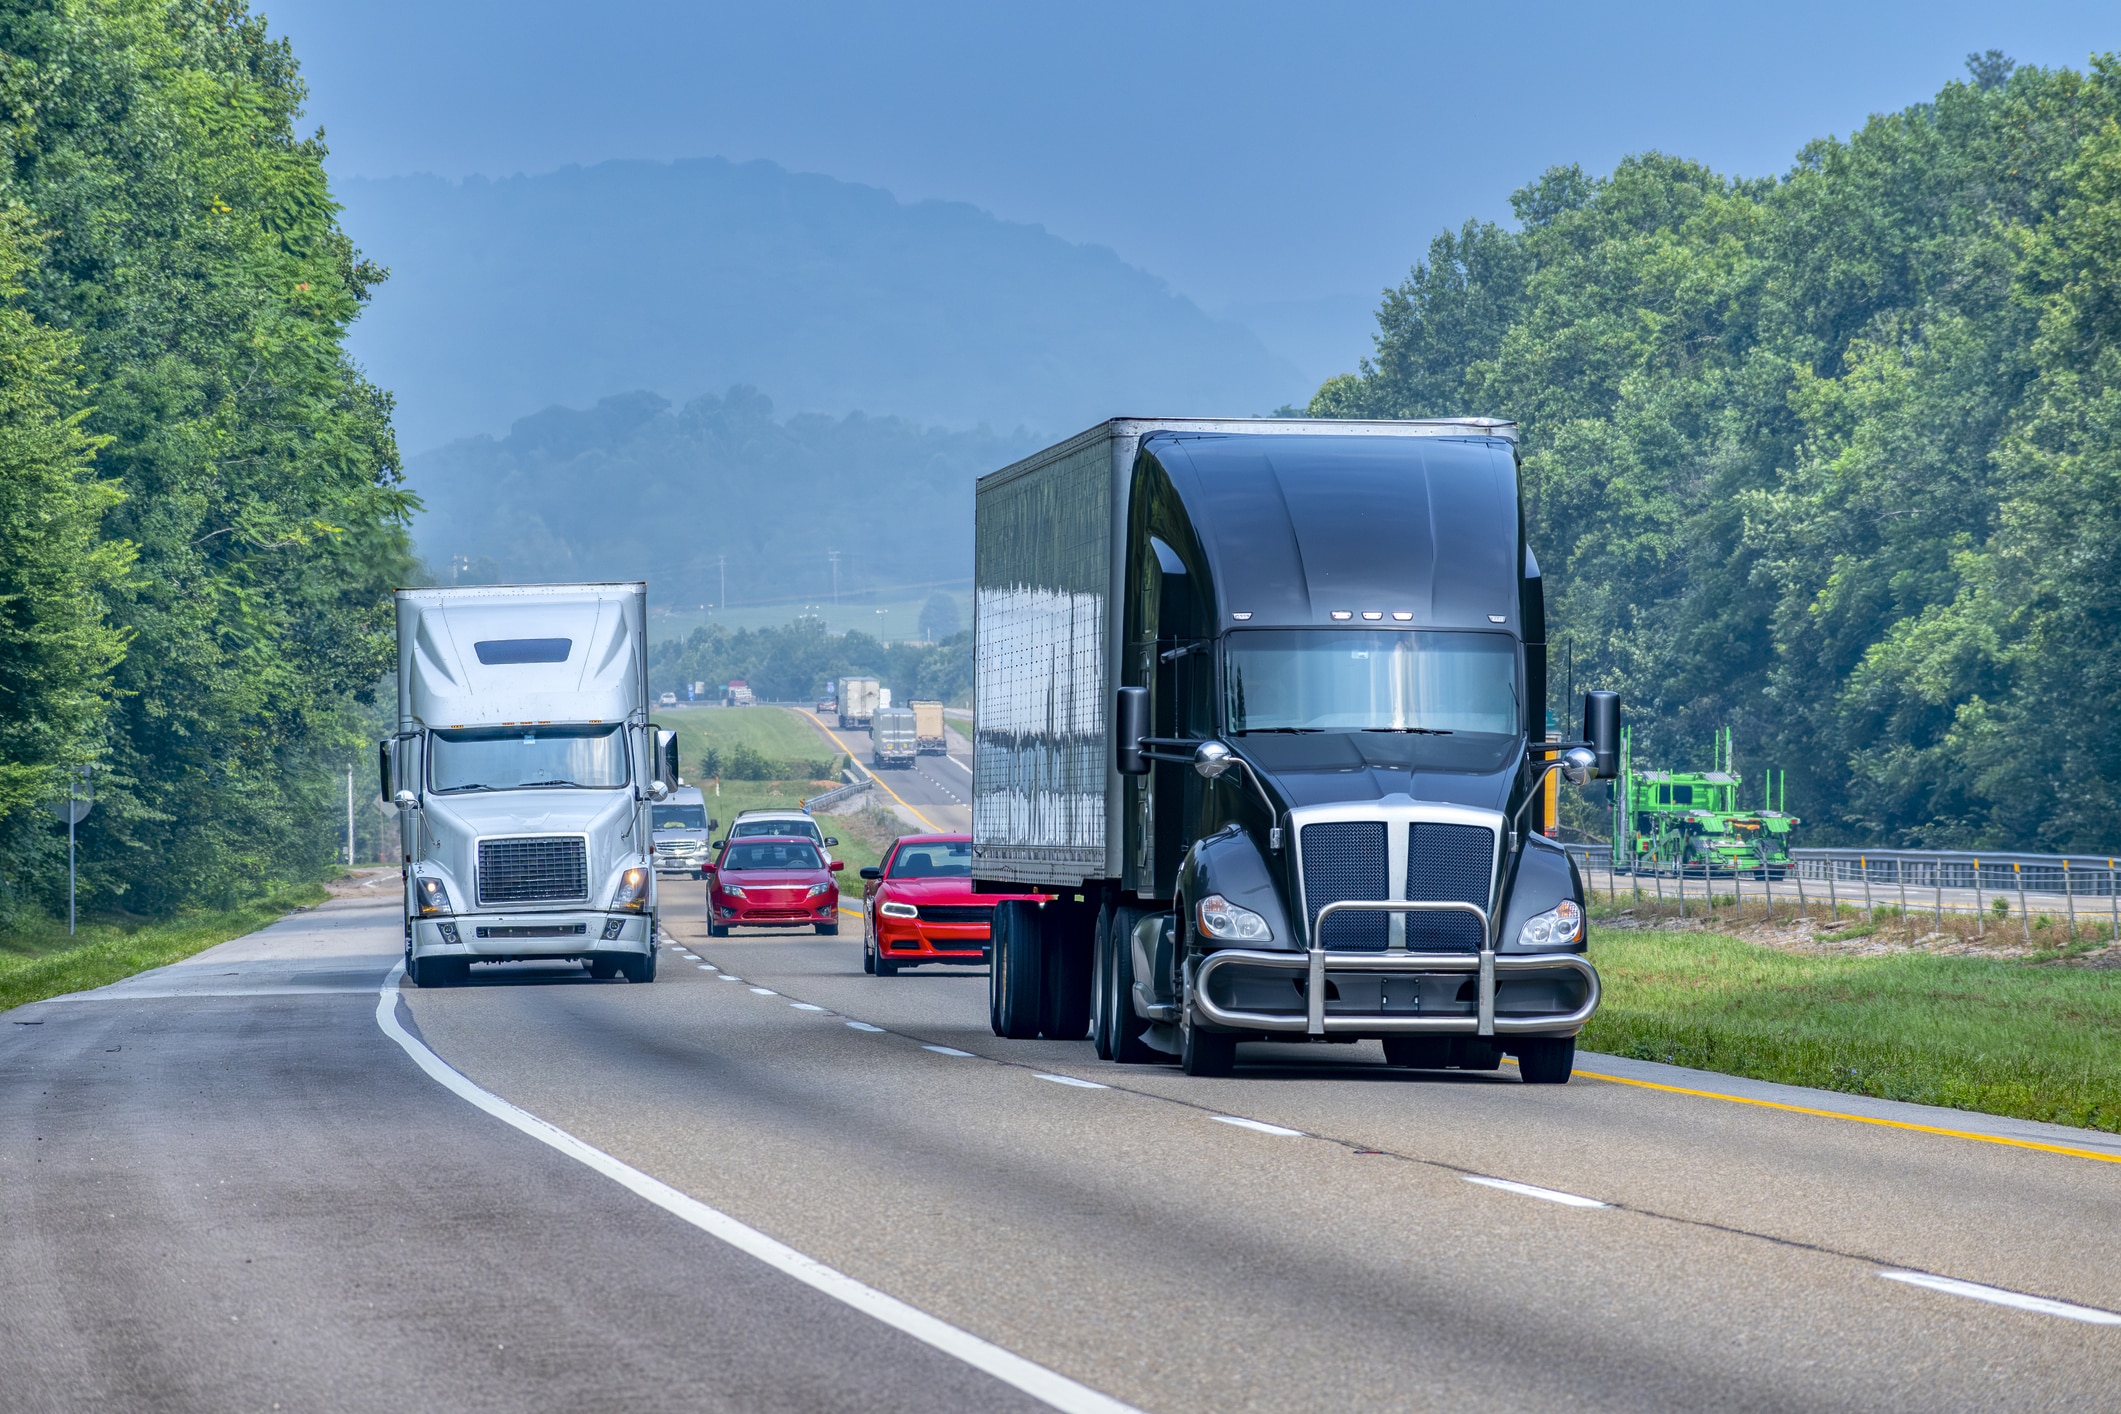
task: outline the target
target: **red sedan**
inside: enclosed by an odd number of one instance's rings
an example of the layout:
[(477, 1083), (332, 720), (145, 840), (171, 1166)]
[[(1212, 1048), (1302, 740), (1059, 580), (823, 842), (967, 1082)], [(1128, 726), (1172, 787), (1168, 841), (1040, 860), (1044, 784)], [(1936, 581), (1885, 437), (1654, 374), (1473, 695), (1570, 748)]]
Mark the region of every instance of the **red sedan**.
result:
[(931, 963), (977, 964), (987, 960), (993, 907), (1001, 896), (975, 894), (972, 889), (970, 836), (959, 834), (909, 835), (896, 841), (881, 866), (861, 869), (865, 885), (864, 971), (889, 977), (902, 967)]
[(843, 868), (843, 861), (826, 861), (815, 843), (807, 838), (752, 837), (726, 841), (714, 864), (707, 869), (709, 930), (712, 937), (727, 937), (731, 927), (812, 925), (818, 934), (833, 935), (838, 931), (839, 892), (833, 873)]

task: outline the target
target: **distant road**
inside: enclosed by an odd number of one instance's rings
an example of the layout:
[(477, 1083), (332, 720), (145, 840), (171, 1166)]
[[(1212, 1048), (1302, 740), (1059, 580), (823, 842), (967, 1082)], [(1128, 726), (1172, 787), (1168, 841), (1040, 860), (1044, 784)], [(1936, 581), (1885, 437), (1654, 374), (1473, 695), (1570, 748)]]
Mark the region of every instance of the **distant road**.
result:
[(866, 733), (853, 730), (842, 732), (813, 710), (797, 708), (833, 745), (874, 774), (882, 789), (879, 798), (889, 809), (895, 807), (910, 823), (935, 832), (970, 833), (972, 780), (970, 747), (954, 732), (945, 730), (950, 749), (947, 756), (920, 755), (911, 769), (884, 769), (871, 767), (869, 742)]
[(1512, 1075), (1396, 1072), (1371, 1045), (1244, 1048), (1232, 1079), (1097, 1062), (1086, 1043), (1002, 1042), (987, 1033), (984, 974), (964, 968), (865, 978), (856, 936), (749, 934), (706, 940), (695, 884), (675, 883), (664, 906), (676, 935), (650, 988), (553, 967), (478, 968), (465, 988), (383, 990), (398, 945), (393, 908), (342, 902), (101, 993), (44, 1002), (0, 1017), (0, 1406), (18, 1409), (1068, 1409), (1166, 1414), (1464, 1407), (1486, 1410), (1900, 1410), (2121, 1408), (2120, 1138), (1594, 1057), (1567, 1088), (1524, 1088)]

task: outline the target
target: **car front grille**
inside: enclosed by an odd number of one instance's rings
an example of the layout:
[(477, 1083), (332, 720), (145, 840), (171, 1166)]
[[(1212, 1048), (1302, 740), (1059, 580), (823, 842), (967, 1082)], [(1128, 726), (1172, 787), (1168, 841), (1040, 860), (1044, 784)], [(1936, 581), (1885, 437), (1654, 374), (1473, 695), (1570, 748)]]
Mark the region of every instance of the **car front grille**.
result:
[[(1388, 868), (1384, 822), (1321, 822), (1303, 826), (1301, 838), (1304, 895), (1313, 937), (1318, 938), (1317, 915), (1327, 904), (1349, 900), (1379, 901), (1388, 898)], [(1321, 947), (1343, 951), (1382, 951), (1388, 946), (1389, 918), (1384, 912), (1342, 912), (1328, 920)]]
[(918, 905), (918, 916), (922, 922), (944, 924), (991, 924), (993, 909), (991, 905), (924, 905)]
[(481, 841), (478, 850), (478, 899), (483, 906), (539, 902), (587, 902), (586, 844), (580, 837), (493, 838)]
[[(1409, 901), (1464, 902), (1487, 908), (1490, 902), (1495, 837), (1492, 830), (1481, 826), (1416, 821), (1409, 828), (1405, 897)], [(1460, 912), (1417, 912), (1406, 915), (1406, 947), (1411, 951), (1478, 953), (1484, 934), (1479, 919)]]

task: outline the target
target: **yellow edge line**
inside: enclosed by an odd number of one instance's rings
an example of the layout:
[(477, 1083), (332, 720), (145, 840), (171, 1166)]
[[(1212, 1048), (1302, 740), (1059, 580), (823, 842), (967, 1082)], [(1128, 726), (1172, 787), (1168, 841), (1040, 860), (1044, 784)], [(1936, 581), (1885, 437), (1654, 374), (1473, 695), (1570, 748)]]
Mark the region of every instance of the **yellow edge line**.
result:
[[(928, 818), (897, 795), (876, 771), (864, 768), (874, 783), (887, 792), (891, 798), (921, 821), (931, 832), (944, 833)], [(827, 735), (832, 742), (848, 754), (850, 761), (854, 761), (854, 751), (833, 729), (827, 728), (814, 713), (804, 711), (803, 715), (809, 716), (819, 730)]]
[(1576, 1076), (1630, 1086), (1749, 1105), (1802, 1114), (1951, 1137), (1977, 1142), (2049, 1152), (2113, 1163), (2121, 1163), (2121, 1155), (1965, 1131), (1871, 1117), (1676, 1086), (1577, 1069)]

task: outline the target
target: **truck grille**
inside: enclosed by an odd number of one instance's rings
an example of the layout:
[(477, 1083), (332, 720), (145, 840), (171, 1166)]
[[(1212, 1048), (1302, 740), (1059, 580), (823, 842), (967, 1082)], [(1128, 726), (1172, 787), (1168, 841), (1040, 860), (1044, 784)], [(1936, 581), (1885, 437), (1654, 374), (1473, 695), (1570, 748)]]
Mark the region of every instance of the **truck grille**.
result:
[[(1470, 825), (1417, 822), (1409, 827), (1405, 898), (1410, 901), (1456, 901), (1489, 907), (1495, 834), (1488, 828)], [(1450, 912), (1419, 912), (1406, 915), (1406, 947), (1411, 951), (1477, 953), (1484, 935), (1480, 922), (1469, 914)]]
[[(1348, 900), (1381, 901), (1388, 897), (1386, 828), (1383, 822), (1331, 822), (1306, 825), (1301, 834), (1304, 897), (1315, 939), (1317, 914), (1326, 904)], [(1322, 945), (1330, 950), (1381, 951), (1387, 947), (1389, 931), (1388, 915), (1382, 912), (1339, 913), (1330, 918)]]
[(536, 902), (587, 902), (586, 850), (583, 839), (563, 837), (488, 839), (478, 845), (478, 897), (482, 906)]

